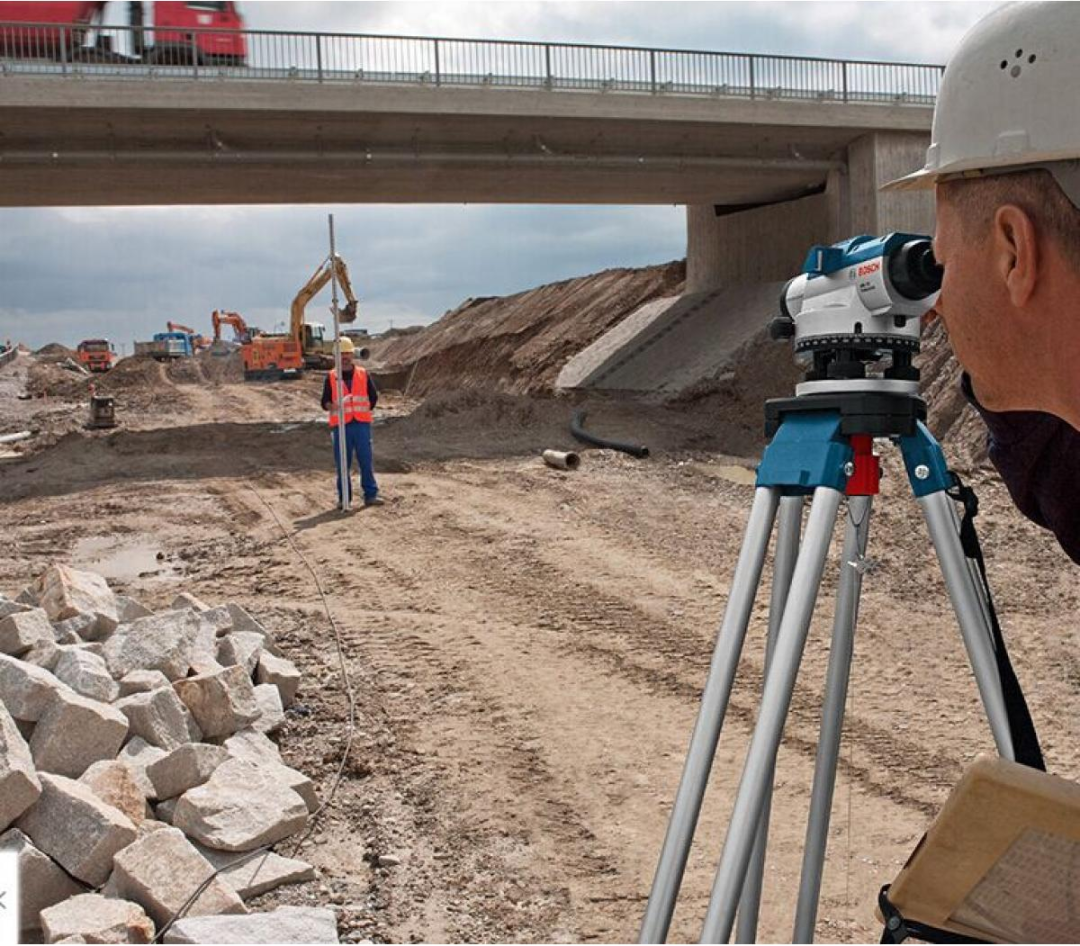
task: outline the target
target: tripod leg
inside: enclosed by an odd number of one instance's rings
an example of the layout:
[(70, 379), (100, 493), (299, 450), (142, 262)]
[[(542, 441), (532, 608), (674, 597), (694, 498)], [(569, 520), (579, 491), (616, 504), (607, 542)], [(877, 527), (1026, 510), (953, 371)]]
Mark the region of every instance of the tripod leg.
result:
[(986, 614), (985, 605), (968, 565), (959, 537), (957, 518), (950, 498), (942, 489), (919, 498), (961, 632), (999, 754), (1008, 760), (1015, 757), (1008, 716), (994, 654), (992, 637)]
[(854, 496), (848, 499), (848, 523), (846, 528), (837, 596), (820, 736), (817, 753), (793, 937), (793, 943), (812, 943), (824, 862), (848, 685), (862, 579), (862, 561), (867, 545), (872, 497)]
[(710, 943), (728, 942), (757, 832), (768, 780), (773, 768), (792, 694), (842, 493), (830, 487), (819, 487), (815, 490), (804, 542), (799, 553), (770, 671), (766, 679), (760, 713), (749, 748), (705, 920), (701, 942)]
[(780, 497), (779, 489), (760, 487), (756, 491), (705, 687), (648, 902), (639, 937), (640, 943), (662, 943), (666, 939), (728, 703)]
[[(804, 501), (802, 496), (785, 496), (780, 501), (769, 613), (769, 625), (763, 677), (767, 678), (768, 671), (790, 587), (799, 545)], [(760, 905), (772, 792), (772, 774), (770, 773), (767, 790), (752, 857), (740, 900), (736, 930), (736, 943), (755, 943)]]

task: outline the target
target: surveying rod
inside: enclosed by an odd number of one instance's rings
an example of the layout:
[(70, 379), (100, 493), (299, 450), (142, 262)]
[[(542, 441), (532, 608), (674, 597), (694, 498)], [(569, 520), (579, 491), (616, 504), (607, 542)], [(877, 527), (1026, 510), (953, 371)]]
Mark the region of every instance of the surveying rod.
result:
[(344, 400), (344, 381), (342, 374), (339, 313), (338, 308), (338, 287), (336, 271), (336, 257), (334, 219), (332, 212), (328, 215), (329, 231), (331, 287), (331, 307), (334, 323), (334, 346), (335, 378), (338, 422), (338, 455), (339, 477), (341, 485), (341, 507), (344, 512), (350, 511), (351, 501), (350, 477), (347, 463), (347, 453)]

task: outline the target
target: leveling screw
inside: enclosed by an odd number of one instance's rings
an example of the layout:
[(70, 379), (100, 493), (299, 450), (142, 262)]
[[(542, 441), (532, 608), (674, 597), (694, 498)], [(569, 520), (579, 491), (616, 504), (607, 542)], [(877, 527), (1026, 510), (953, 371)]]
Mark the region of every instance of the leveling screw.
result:
[(916, 479), (921, 480), (925, 480), (929, 478), (930, 474), (930, 470), (928, 466), (924, 464), (920, 464), (915, 467), (914, 472)]

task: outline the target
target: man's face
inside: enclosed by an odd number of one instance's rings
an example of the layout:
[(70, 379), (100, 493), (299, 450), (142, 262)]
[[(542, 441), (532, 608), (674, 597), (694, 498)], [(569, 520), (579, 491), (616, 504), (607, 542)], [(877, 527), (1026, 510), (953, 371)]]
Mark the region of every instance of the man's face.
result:
[(971, 232), (974, 228), (966, 227), (956, 206), (943, 196), (939, 187), (933, 253), (945, 269), (940, 296), (927, 322), (932, 321), (935, 314), (941, 318), (958, 361), (971, 377), (976, 394), (983, 405), (994, 410), (1014, 409), (1017, 403), (1017, 386), (1022, 380), (1019, 376), (1014, 334), (1015, 325), (1010, 324), (1010, 302), (992, 259), (990, 233)]
[(353, 369), (354, 353), (350, 352), (342, 351), (341, 358), (342, 368), (343, 372), (351, 370)]

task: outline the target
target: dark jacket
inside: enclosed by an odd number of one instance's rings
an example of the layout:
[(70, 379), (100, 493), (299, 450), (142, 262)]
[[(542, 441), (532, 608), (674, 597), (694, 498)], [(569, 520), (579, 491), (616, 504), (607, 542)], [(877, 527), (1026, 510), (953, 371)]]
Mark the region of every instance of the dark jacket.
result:
[[(374, 410), (376, 406), (378, 398), (378, 392), (374, 381), (370, 373), (367, 373), (367, 378), (368, 396), (371, 408)], [(329, 408), (332, 402), (332, 395), (329, 374), (325, 377), (321, 403), (324, 410)], [(343, 381), (346, 385), (351, 387), (355, 370), (342, 371), (342, 377)]]
[(974, 395), (969, 378), (965, 372), (961, 381), (964, 394), (980, 413), (989, 430), (989, 456), (1005, 483), (1014, 502), (1023, 514), (1038, 525), (1053, 532), (1061, 546), (1074, 562), (1080, 565), (1080, 432), (1055, 415), (1034, 411), (992, 412), (981, 406)]

